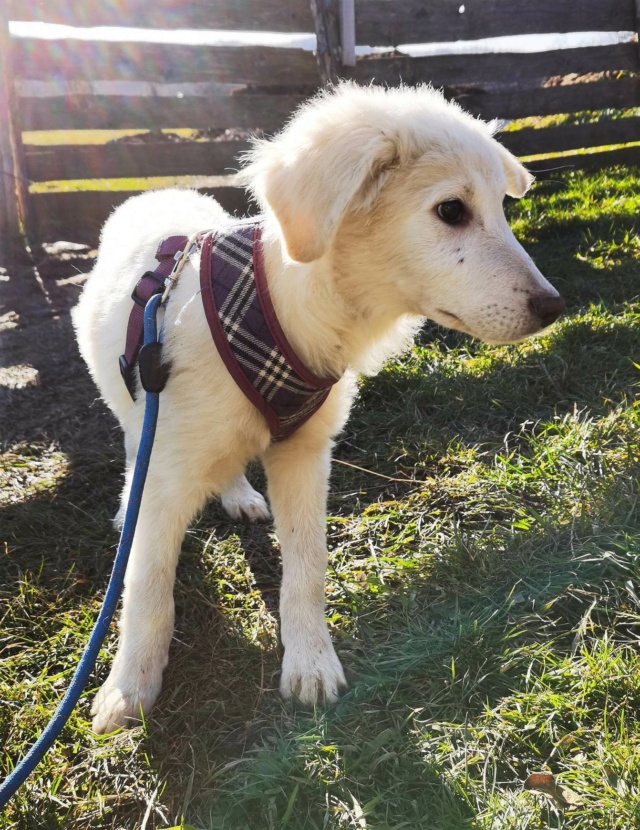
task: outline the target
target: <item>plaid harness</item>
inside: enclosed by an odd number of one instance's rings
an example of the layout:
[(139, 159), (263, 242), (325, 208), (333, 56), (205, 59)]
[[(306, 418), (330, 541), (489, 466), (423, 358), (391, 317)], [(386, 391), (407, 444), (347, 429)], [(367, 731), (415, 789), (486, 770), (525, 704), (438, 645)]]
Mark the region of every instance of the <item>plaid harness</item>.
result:
[[(337, 378), (318, 378), (304, 366), (288, 342), (280, 326), (270, 296), (263, 263), (260, 224), (254, 220), (250, 223), (241, 221), (224, 231), (207, 233), (200, 236), (197, 243), (201, 248), (200, 283), (204, 310), (215, 345), (228, 370), (244, 394), (266, 419), (275, 441), (289, 436), (312, 416), (324, 402)], [(145, 272), (132, 294), (135, 304), (130, 316), (125, 355), (120, 358), (121, 370), (130, 392), (135, 395), (133, 372), (140, 348), (142, 331), (138, 329), (139, 310), (152, 294), (161, 292), (175, 260), (180, 256), (187, 243), (186, 237), (172, 237), (162, 242), (156, 255), (160, 263), (156, 272)]]

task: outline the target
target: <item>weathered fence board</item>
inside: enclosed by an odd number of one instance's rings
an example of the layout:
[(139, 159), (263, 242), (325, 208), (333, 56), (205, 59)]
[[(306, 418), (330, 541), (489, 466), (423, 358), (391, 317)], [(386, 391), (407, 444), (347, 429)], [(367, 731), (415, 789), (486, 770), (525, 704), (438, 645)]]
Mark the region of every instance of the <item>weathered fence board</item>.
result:
[(437, 86), (443, 85), (504, 83), (506, 78), (510, 84), (530, 83), (534, 79), (541, 79), (572, 74), (596, 73), (611, 70), (637, 71), (640, 67), (638, 44), (631, 42), (618, 45), (559, 50), (539, 53), (496, 53), (465, 55), (448, 55), (419, 58), (405, 56), (379, 57), (360, 60), (351, 74), (354, 79), (361, 83), (397, 84), (401, 81), (408, 84), (431, 83)]
[(289, 95), (243, 94), (244, 95), (172, 98), (145, 96), (109, 96), (87, 95), (20, 99), (24, 130), (87, 129), (103, 129), (216, 128), (239, 127), (271, 131), (279, 129), (305, 96)]
[[(13, 40), (14, 64), (17, 76), (28, 80), (93, 81), (97, 80), (146, 81), (161, 83), (215, 82), (254, 85), (262, 88), (292, 86), (314, 89), (320, 85), (320, 75), (313, 53), (299, 49), (279, 49), (267, 47), (218, 47), (171, 44), (93, 42), (81, 41), (49, 41), (22, 38)], [(611, 70), (638, 71), (640, 63), (637, 43), (630, 42), (617, 45), (568, 49), (537, 53), (508, 53), (440, 56), (416, 58), (406, 56), (376, 57), (359, 60), (355, 69), (341, 71), (362, 83), (376, 82), (388, 84), (429, 82), (440, 84), (501, 82), (507, 77), (514, 84), (526, 79)]]
[(26, 146), (26, 170), (30, 181), (42, 181), (76, 179), (145, 177), (152, 176), (213, 175), (223, 175), (239, 169), (238, 155), (250, 148), (249, 142), (229, 140), (194, 142), (147, 141), (136, 143), (130, 141), (96, 145)]
[[(33, 194), (32, 201), (40, 236), (44, 240), (65, 239), (97, 243), (100, 229), (108, 216), (116, 206), (137, 193), (129, 191), (103, 192), (82, 191), (76, 192)], [(539, 160), (526, 165), (542, 179), (545, 174), (571, 169), (600, 169), (616, 165), (640, 165), (640, 146)], [(220, 187), (200, 191), (212, 195), (229, 211), (239, 216), (256, 211), (256, 206), (250, 202), (244, 190), (236, 187)]]
[[(64, 239), (71, 241), (79, 241), (94, 244), (98, 241), (100, 229), (114, 208), (130, 197), (137, 195), (137, 191), (81, 191), (75, 192), (41, 193), (31, 195), (40, 238), (44, 241)], [(201, 190), (217, 199), (224, 208), (231, 213), (240, 216), (256, 210), (243, 189), (238, 187), (219, 187), (211, 189), (205, 188)]]
[(515, 119), (524, 117), (609, 109), (625, 109), (637, 106), (640, 101), (640, 77), (630, 77), (618, 80), (564, 85), (537, 89), (516, 88), (507, 91), (489, 92), (483, 89), (451, 87), (449, 92), (466, 109), (472, 113), (487, 118)]
[(290, 48), (285, 49), (258, 46), (226, 47), (194, 45), (67, 40), (44, 40), (28, 38), (14, 38), (13, 43), (13, 58), (16, 77), (28, 80), (92, 81), (97, 80), (137, 80), (168, 83), (197, 81), (256, 85), (262, 87), (303, 86), (314, 89), (320, 85), (320, 77), (313, 52)]
[[(177, 142), (145, 140), (137, 144), (129, 141), (97, 145), (26, 146), (26, 174), (31, 181), (42, 181), (76, 179), (198, 175), (223, 175), (239, 169), (238, 157), (251, 146), (247, 141), (183, 141)], [(529, 128), (498, 134), (499, 140), (516, 155), (521, 156), (640, 141), (640, 117), (631, 117), (617, 120), (540, 129)]]
[(528, 128), (499, 134), (498, 139), (515, 155), (521, 156), (563, 151), (608, 145), (629, 143), (640, 141), (640, 116), (586, 124), (537, 129)]
[[(396, 45), (400, 43), (441, 41), (544, 32), (635, 30), (634, 0), (601, 0), (586, 7), (584, 3), (564, 3), (554, 0), (486, 0), (463, 3), (458, 0), (404, 0), (356, 0), (356, 30), (358, 42), (373, 45)], [(193, 0), (188, 4), (177, 3), (173, 0), (157, 0), (151, 7), (146, 0), (104, 0), (100, 4), (72, 2), (68, 0), (9, 0), (10, 17), (15, 20), (52, 22), (78, 26), (130, 26), (158, 28), (192, 28), (262, 30), (285, 32), (312, 32), (313, 26), (309, 5), (305, 0), (279, 0), (276, 4), (257, 0)], [(466, 8), (460, 13), (461, 4)]]
[[(21, 121), (25, 130), (235, 128), (273, 132), (281, 127), (298, 104), (320, 85), (320, 73), (312, 52), (264, 47), (220, 47), (14, 38), (11, 50), (17, 81), (46, 82), (18, 86)], [(598, 80), (593, 75), (609, 70), (639, 73), (640, 55), (637, 42), (530, 54), (480, 54), (411, 58), (397, 54), (359, 60), (353, 70), (338, 69), (359, 81), (385, 84), (429, 82), (445, 88), (445, 93), (481, 117), (509, 119), (593, 110), (622, 109), (640, 106), (640, 77), (636, 74)], [(637, 31), (636, 10), (640, 0), (587, 0), (583, 3), (562, 3), (557, 0), (415, 0), (356, 0), (357, 42), (384, 45), (552, 32), (593, 31)], [(315, 27), (308, 0), (265, 3), (260, 0), (196, 0), (186, 5), (170, 0), (157, 0), (151, 8), (146, 0), (105, 0), (99, 5), (61, 0), (8, 0), (13, 19), (42, 20), (87, 26), (120, 25), (165, 28), (204, 28), (312, 32)], [(28, 146), (26, 174), (34, 181), (99, 178), (196, 175), (213, 176), (238, 168), (237, 155), (248, 148), (248, 141), (173, 142), (153, 139), (81, 146)], [(30, 198), (41, 239), (97, 240), (99, 229), (114, 206), (134, 194), (130, 190), (33, 193)], [(639, 116), (606, 122), (506, 132), (499, 139), (517, 155), (533, 155), (637, 141), (640, 136)], [(529, 166), (541, 175), (554, 170), (640, 163), (640, 146), (537, 160)], [(250, 207), (244, 190), (226, 185), (210, 190), (229, 211), (243, 213)], [(548, 82), (569, 75), (591, 75), (589, 83)], [(157, 85), (149, 88), (125, 84), (140, 81)], [(97, 81), (117, 82), (113, 85), (89, 86)]]
[[(76, 179), (195, 175), (223, 175), (239, 169), (239, 155), (249, 149), (250, 145), (247, 141), (214, 141), (192, 142), (144, 141), (136, 144), (128, 141), (99, 145), (26, 146), (26, 174), (31, 181), (42, 181)], [(521, 156), (640, 141), (640, 116), (616, 120), (540, 129), (529, 128), (498, 134), (499, 140), (516, 155)]]
[[(24, 130), (69, 129), (105, 129), (212, 128), (239, 127), (272, 131), (280, 128), (297, 105), (305, 99), (305, 95), (271, 95), (259, 93), (216, 96), (186, 96), (182, 97), (75, 95), (56, 97), (24, 97), (20, 100)], [(637, 106), (640, 101), (640, 77), (629, 77), (621, 79), (543, 87), (490, 90), (478, 85), (455, 85), (445, 88), (445, 92), (471, 112), (486, 118), (510, 119), (531, 116), (614, 108), (623, 109)]]
[(464, 3), (460, 0), (403, 0), (356, 0), (356, 34), (358, 43), (372, 45), (396, 45), (410, 43), (457, 41), (501, 36), (556, 32), (589, 31), (636, 31), (634, 0), (597, 0), (593, 2), (564, 2), (556, 0), (468, 0)]
[(71, 0), (9, 0), (10, 18), (14, 20), (41, 21), (78, 26), (121, 26), (155, 28), (190, 28), (264, 30), (283, 32), (311, 32), (313, 28), (309, 6), (306, 0), (280, 0), (273, 2), (258, 0), (192, 0), (188, 3), (181, 3), (174, 0), (156, 0), (151, 4), (146, 0), (103, 0), (99, 3), (80, 2)]
[[(35, 41), (13, 41), (20, 78), (29, 80), (90, 81), (102, 80), (143, 81), (162, 83), (216, 82), (253, 85), (267, 90), (272, 87), (294, 87), (305, 94), (311, 94), (320, 84), (320, 77), (313, 53), (292, 49), (282, 50), (265, 47), (205, 47), (151, 44), (119, 44), (70, 41), (61, 46), (47, 42), (36, 48)], [(421, 58), (402, 56), (382, 57), (359, 60), (356, 67), (342, 72), (361, 83), (413, 84), (426, 82), (436, 84), (500, 83), (506, 78), (514, 84), (533, 79), (610, 70), (637, 71), (640, 67), (638, 47), (635, 42), (610, 46), (581, 48), (529, 54), (512, 53), (440, 56)], [(29, 58), (32, 51), (39, 53), (37, 59)]]

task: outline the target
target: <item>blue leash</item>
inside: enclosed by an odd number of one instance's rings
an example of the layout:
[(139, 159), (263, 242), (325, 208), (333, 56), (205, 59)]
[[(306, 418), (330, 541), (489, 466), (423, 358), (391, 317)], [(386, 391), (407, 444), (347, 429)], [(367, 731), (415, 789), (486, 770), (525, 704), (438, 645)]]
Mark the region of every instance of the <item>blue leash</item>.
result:
[[(108, 630), (121, 594), (127, 565), (137, 522), (155, 434), (159, 409), (159, 393), (164, 384), (145, 384), (145, 390), (154, 387), (152, 391), (147, 391), (143, 426), (130, 494), (121, 535), (104, 601), (86, 647), (67, 691), (51, 719), (35, 743), (9, 776), (0, 785), (0, 808), (4, 807), (51, 747), (67, 722), (87, 683)], [(161, 303), (161, 296), (157, 294), (150, 298), (145, 307), (144, 316), (144, 344), (141, 354), (148, 345), (147, 353), (157, 356), (156, 366), (160, 367), (160, 344), (157, 332), (157, 313)]]

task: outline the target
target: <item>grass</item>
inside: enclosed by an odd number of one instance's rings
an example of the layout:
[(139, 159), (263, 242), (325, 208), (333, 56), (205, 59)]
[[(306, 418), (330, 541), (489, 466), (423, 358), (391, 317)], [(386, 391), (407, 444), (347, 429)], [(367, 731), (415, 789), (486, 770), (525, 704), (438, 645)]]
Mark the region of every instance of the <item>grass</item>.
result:
[(625, 149), (634, 149), (640, 147), (640, 142), (632, 142), (634, 143), (616, 144), (609, 144), (597, 147), (592, 147), (563, 151), (549, 152), (518, 157), (526, 165), (533, 161), (543, 160), (555, 161), (576, 156), (590, 155), (595, 157), (600, 153), (606, 153), (610, 151)]
[[(640, 264), (637, 205), (640, 171), (618, 169), (591, 175), (571, 173), (537, 184), (529, 197), (507, 207), (516, 234), (568, 300), (568, 315), (547, 334), (517, 346), (495, 348), (427, 325), (411, 353), (390, 363), (378, 377), (363, 382), (358, 404), (334, 454), (339, 463), (334, 465), (328, 524), (330, 555), (327, 614), (351, 690), (332, 708), (307, 712), (283, 704), (276, 693), (279, 652), (276, 621), (279, 569), (272, 529), (231, 525), (216, 504), (210, 505), (186, 537), (176, 587), (177, 627), (162, 697), (144, 727), (99, 739), (89, 731), (88, 707), (114, 653), (115, 631), (102, 653), (96, 677), (58, 743), (0, 820), (3, 828), (162, 828), (185, 825), (205, 830), (337, 830), (341, 828), (459, 830), (632, 830), (640, 827), (640, 586), (639, 436)], [(121, 451), (117, 434), (73, 356), (68, 358), (61, 388), (43, 386), (14, 393), (14, 417), (0, 468), (7, 482), (2, 509), (4, 553), (0, 553), (0, 736), (3, 773), (41, 730), (68, 680), (98, 607), (116, 541), (109, 523), (120, 484)], [(532, 772), (551, 772), (569, 801), (522, 786)], [(61, 350), (70, 334), (64, 316), (59, 323)], [(28, 425), (35, 406), (37, 429)], [(257, 467), (251, 477), (263, 487)]]
[(513, 120), (502, 129), (507, 132), (529, 127), (539, 129), (558, 126), (574, 126), (599, 122), (617, 120), (640, 115), (640, 107), (624, 109), (616, 109), (594, 110), (563, 114), (556, 114), (545, 116), (534, 116)]
[(59, 180), (31, 183), (29, 193), (73, 192), (96, 191), (112, 191), (116, 192), (131, 191), (141, 191), (172, 187), (195, 188), (237, 186), (237, 178), (235, 173), (223, 176), (204, 176), (200, 175), (186, 176), (161, 176), (138, 178), (85, 179)]
[[(52, 180), (44, 182), (30, 182), (29, 193), (73, 192), (88, 191), (140, 191), (171, 187), (212, 187), (234, 186), (236, 176), (232, 173), (224, 175), (208, 176), (199, 175), (183, 176), (161, 176), (137, 178), (112, 178)], [(127, 137), (149, 133), (149, 131), (134, 129), (126, 130), (69, 130), (27, 131), (22, 134), (23, 142), (30, 146), (85, 145), (103, 144)], [(200, 136), (200, 131), (191, 129), (173, 129), (159, 131), (194, 141), (206, 140)]]
[[(22, 135), (23, 141), (26, 145), (36, 145), (41, 146), (102, 144), (119, 139), (145, 133), (150, 131), (137, 129), (105, 130), (57, 130), (35, 131), (24, 131)], [(186, 138), (195, 139), (198, 131), (190, 129), (179, 129), (161, 130), (161, 132), (174, 134)]]

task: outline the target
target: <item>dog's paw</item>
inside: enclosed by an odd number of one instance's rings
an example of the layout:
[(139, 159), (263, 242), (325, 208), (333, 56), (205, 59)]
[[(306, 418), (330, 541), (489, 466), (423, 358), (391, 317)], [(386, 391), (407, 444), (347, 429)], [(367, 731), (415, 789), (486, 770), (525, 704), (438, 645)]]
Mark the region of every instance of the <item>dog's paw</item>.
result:
[(295, 696), (303, 705), (312, 706), (318, 704), (335, 702), (338, 698), (341, 689), (345, 689), (347, 685), (342, 666), (330, 641), (325, 641), (312, 647), (303, 647), (300, 643), (285, 648), (280, 685), (280, 693), (285, 700)]
[(98, 734), (103, 734), (112, 732), (119, 728), (135, 726), (141, 724), (143, 715), (148, 714), (160, 693), (162, 681), (162, 672), (156, 673), (154, 677), (146, 677), (142, 680), (133, 676), (127, 679), (120, 678), (112, 672), (97, 694), (91, 709), (93, 731)]
[(243, 477), (232, 483), (221, 495), (221, 503), (227, 514), (233, 519), (237, 521), (243, 520), (251, 523), (268, 522), (271, 517), (266, 501), (262, 495), (251, 487), (247, 479)]

